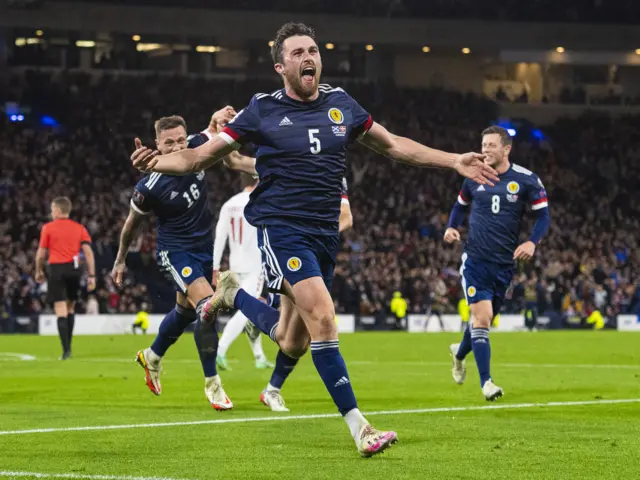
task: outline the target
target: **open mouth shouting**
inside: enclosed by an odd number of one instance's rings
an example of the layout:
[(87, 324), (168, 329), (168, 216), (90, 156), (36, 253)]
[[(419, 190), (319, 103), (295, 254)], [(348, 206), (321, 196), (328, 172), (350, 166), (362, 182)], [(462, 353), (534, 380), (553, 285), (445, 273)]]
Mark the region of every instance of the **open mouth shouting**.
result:
[(304, 85), (312, 85), (315, 80), (316, 69), (314, 65), (308, 64), (302, 68), (301, 75), (301, 80)]

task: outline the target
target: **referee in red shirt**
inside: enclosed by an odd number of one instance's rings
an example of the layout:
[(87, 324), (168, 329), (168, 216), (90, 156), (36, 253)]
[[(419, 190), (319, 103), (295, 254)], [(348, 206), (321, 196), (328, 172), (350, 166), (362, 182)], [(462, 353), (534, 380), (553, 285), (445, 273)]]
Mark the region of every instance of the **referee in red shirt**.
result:
[(36, 256), (36, 269), (35, 282), (42, 283), (45, 279), (44, 265), (47, 253), (49, 253), (48, 289), (50, 297), (54, 304), (59, 334), (63, 350), (62, 361), (71, 357), (71, 341), (75, 321), (74, 316), (74, 307), (78, 296), (81, 274), (79, 262), (79, 254), (82, 249), (87, 264), (89, 277), (87, 289), (92, 292), (95, 288), (95, 263), (94, 256), (91, 246), (91, 238), (85, 227), (69, 218), (72, 207), (71, 201), (66, 197), (58, 197), (53, 200), (51, 206), (51, 216), (53, 221), (45, 224), (42, 229), (39, 246)]

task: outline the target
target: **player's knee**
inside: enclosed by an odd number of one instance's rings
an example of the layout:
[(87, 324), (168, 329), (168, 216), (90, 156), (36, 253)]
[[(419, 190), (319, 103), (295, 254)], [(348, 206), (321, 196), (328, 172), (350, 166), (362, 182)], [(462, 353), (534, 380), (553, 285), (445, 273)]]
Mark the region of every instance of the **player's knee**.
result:
[(473, 316), (473, 328), (490, 328), (492, 318), (491, 314), (487, 314), (486, 312), (482, 312), (479, 314)]
[(309, 338), (303, 339), (285, 339), (279, 342), (279, 346), (282, 351), (288, 356), (294, 358), (300, 358), (305, 355), (309, 347)]
[(335, 319), (335, 313), (333, 309), (325, 311), (317, 312), (316, 313), (313, 318), (313, 325), (310, 326), (310, 331), (311, 335), (314, 340), (331, 340), (336, 339), (338, 334), (337, 325)]

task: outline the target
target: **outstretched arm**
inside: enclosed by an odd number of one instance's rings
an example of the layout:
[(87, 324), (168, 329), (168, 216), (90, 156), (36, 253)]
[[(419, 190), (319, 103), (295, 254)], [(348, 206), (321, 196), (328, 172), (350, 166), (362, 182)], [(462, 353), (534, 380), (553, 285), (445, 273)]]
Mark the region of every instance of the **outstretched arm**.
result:
[(149, 171), (178, 176), (201, 171), (211, 167), (235, 149), (218, 135), (217, 135), (204, 144), (194, 149), (186, 149), (166, 155), (159, 155), (159, 151), (155, 151), (143, 146), (138, 138), (135, 139), (136, 151), (130, 156), (134, 167), (140, 170), (149, 172)]
[(460, 155), (429, 148), (410, 139), (392, 134), (379, 124), (374, 121), (371, 128), (359, 139), (360, 143), (377, 152), (394, 160), (411, 165), (423, 167), (437, 167), (454, 169), (464, 176), (472, 179), (478, 183), (491, 185), (498, 180), (497, 172), (483, 162), (485, 156), (472, 152)]

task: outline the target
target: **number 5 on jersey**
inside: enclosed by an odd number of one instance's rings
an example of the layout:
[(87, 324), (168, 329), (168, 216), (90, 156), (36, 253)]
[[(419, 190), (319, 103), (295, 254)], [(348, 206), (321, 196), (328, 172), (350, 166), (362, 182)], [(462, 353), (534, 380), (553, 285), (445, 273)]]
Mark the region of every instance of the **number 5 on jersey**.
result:
[(321, 146), (320, 139), (314, 136), (315, 135), (319, 134), (319, 129), (310, 129), (308, 130), (310, 145), (311, 143), (310, 151), (314, 154), (318, 154), (321, 150)]
[(190, 187), (191, 196), (188, 191), (183, 193), (183, 197), (187, 200), (188, 204), (188, 208), (192, 207), (197, 199), (199, 198), (200, 194), (196, 184), (192, 184)]

